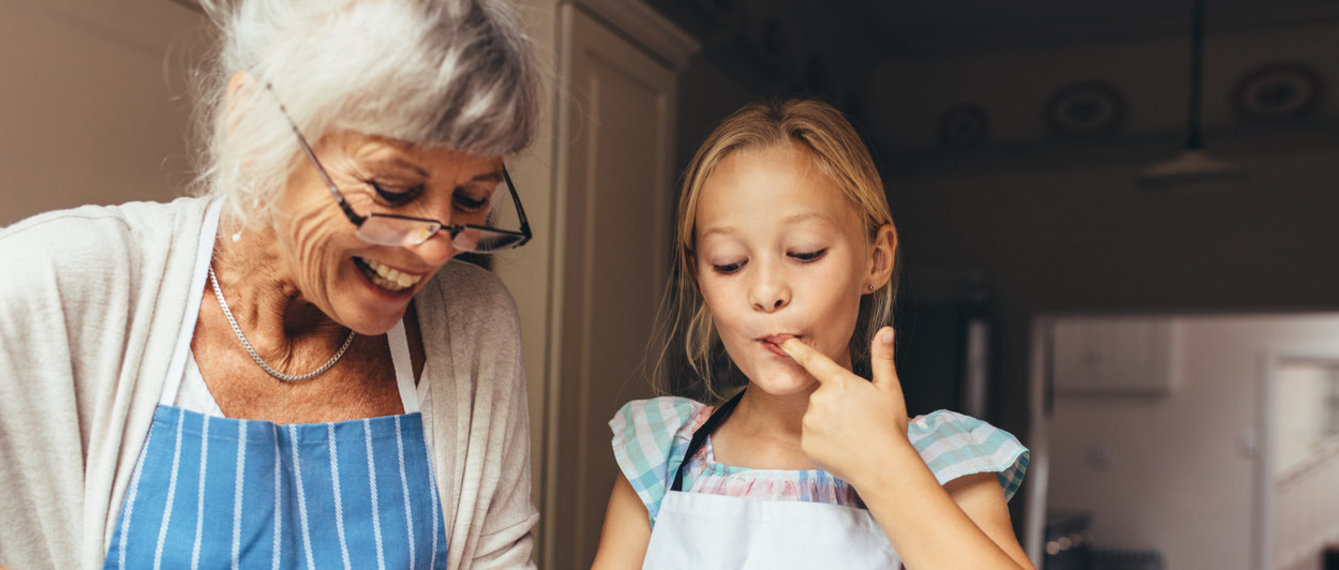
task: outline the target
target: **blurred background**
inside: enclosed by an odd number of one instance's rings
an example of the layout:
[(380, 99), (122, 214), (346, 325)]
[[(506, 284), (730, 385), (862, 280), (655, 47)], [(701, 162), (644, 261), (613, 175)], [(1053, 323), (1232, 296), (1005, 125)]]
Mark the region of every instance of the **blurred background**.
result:
[[(1016, 434), (1034, 453), (1024, 491), (1011, 503), (1018, 534), (1040, 568), (1339, 568), (1339, 164), (1339, 4), (1331, 0), (1207, 0), (1198, 35), (1193, 0), (1064, 1), (778, 0), (519, 0), (551, 81), (542, 130), (535, 146), (509, 164), (537, 237), (529, 246), (491, 261), (516, 296), (523, 319), (533, 434), (535, 498), (543, 514), (537, 558), (544, 569), (588, 567), (615, 472), (606, 421), (627, 399), (651, 396), (640, 367), (668, 270), (673, 211), (681, 171), (713, 125), (745, 102), (768, 96), (817, 95), (839, 106), (861, 130), (882, 173), (903, 245), (898, 358), (912, 413), (947, 407), (978, 415)], [(0, 171), (5, 179), (0, 226), (49, 209), (180, 196), (192, 177), (190, 71), (211, 49), (208, 28), (189, 0), (0, 0)]]

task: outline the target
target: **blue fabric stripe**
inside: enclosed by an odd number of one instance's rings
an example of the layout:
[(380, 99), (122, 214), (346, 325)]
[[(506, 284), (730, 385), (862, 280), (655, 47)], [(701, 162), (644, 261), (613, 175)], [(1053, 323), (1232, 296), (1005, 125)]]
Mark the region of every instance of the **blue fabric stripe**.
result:
[(340, 482), (340, 467), (338, 451), (338, 440), (335, 435), (335, 424), (326, 424), (327, 432), (329, 456), (329, 466), (331, 477), (331, 486), (334, 505), (334, 517), (343, 566), (347, 570), (351, 570), (348, 543), (346, 536), (342, 499), (343, 493)]
[[(278, 570), (280, 566), (285, 551), (282, 547), (283, 526), (284, 514), (286, 510), (283, 499), (290, 496), (286, 493), (275, 493), (273, 509), (272, 560), (272, 570)], [(272, 472), (275, 489), (281, 489), (285, 471), (282, 467), (283, 447), (279, 445), (278, 437), (280, 432), (278, 425), (270, 425), (269, 434), (273, 440), (274, 460), (270, 467)], [(284, 567), (296, 567), (295, 562), (288, 562)], [(295, 552), (290, 549), (287, 553), (290, 557), (294, 556)]]
[(240, 420), (237, 424), (238, 437), (237, 450), (235, 460), (233, 512), (233, 518), (232, 541), (229, 559), (232, 570), (240, 569), (240, 554), (241, 524), (244, 500), (242, 481), (245, 481), (245, 463), (247, 444), (246, 420)]
[(202, 426), (202, 431), (200, 435), (201, 449), (199, 460), (199, 472), (196, 486), (197, 492), (196, 525), (191, 558), (191, 570), (197, 570), (199, 566), (199, 559), (202, 539), (204, 516), (204, 508), (205, 502), (204, 497), (206, 480), (208, 480), (206, 471), (208, 464), (208, 416), (204, 416)]
[[(434, 569), (438, 568), (439, 554), (441, 562), (441, 567), (445, 568), (447, 561), (445, 550), (446, 544), (443, 537), (441, 507), (440, 499), (436, 485), (432, 485), (430, 489), (431, 497), (431, 519), (432, 523), (431, 536), (432, 551), (429, 561), (429, 567)], [(427, 449), (426, 439), (418, 438), (423, 446), (423, 453), (414, 455), (420, 462), (419, 473), (429, 481), (435, 481), (431, 464), (425, 460), (431, 455), (431, 450)], [(409, 417), (408, 421), (420, 424), (419, 428), (421, 432), (421, 415), (415, 414)]]
[[(107, 559), (106, 566), (120, 569), (126, 567), (126, 553), (127, 543), (130, 532), (133, 510), (137, 498), (140, 485), (144, 459), (144, 450), (141, 450), (132, 478), (127, 497), (125, 501), (120, 523), (117, 528), (118, 539), (112, 541)], [(146, 437), (145, 448), (155, 441), (153, 425), (151, 424), (150, 432)], [(112, 565), (112, 560), (116, 560), (115, 566)]]
[(178, 412), (173, 443), (173, 453), (170, 465), (170, 476), (165, 497), (165, 504), (162, 510), (162, 518), (159, 529), (153, 560), (153, 566), (154, 570), (161, 568), (162, 556), (176, 496), (178, 480), (182, 442), (182, 417), (184, 410)]
[[(239, 568), (332, 568), (445, 568), (447, 545), (440, 502), (418, 414), (333, 423), (279, 426), (269, 422), (211, 417), (161, 405), (157, 411), (106, 558), (105, 568), (146, 568), (154, 564), (164, 569), (226, 565)], [(336, 523), (341, 520), (345, 530), (341, 541)], [(156, 513), (160, 516), (130, 516), (140, 513)]]
[[(304, 488), (303, 461), (299, 456), (299, 444), (296, 425), (287, 425), (288, 441), (280, 441), (280, 447), (286, 447), (291, 457), (291, 464), (293, 468), (292, 483), (297, 497), (298, 511), (297, 521), (301, 533), (299, 537), (305, 557), (306, 567), (310, 570), (315, 570), (315, 565), (311, 540), (306, 496)], [(311, 472), (311, 467), (307, 467), (307, 471)]]
[[(385, 570), (384, 547), (382, 540), (382, 532), (380, 518), (380, 508), (377, 494), (378, 490), (374, 448), (369, 420), (364, 419), (365, 436), (364, 440), (366, 457), (368, 490), (366, 495), (370, 503), (369, 510), (372, 516), (373, 537), (375, 545), (376, 559), (378, 570)], [(353, 495), (355, 500), (363, 495)]]
[(408, 477), (405, 460), (404, 444), (401, 429), (401, 422), (398, 415), (395, 420), (396, 432), (396, 443), (398, 467), (398, 472), (403, 493), (405, 518), (407, 528), (405, 535), (407, 539), (409, 554), (412, 561), (418, 561), (415, 551), (415, 541), (416, 530), (413, 523), (413, 503), (410, 499), (407, 481)]

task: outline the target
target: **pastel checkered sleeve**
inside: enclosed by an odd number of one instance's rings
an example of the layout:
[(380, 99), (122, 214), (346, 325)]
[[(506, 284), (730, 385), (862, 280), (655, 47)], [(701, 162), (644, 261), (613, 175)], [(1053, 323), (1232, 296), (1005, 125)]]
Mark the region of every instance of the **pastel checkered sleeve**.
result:
[(608, 423), (613, 433), (612, 445), (616, 461), (621, 471), (646, 506), (652, 525), (662, 500), (671, 484), (676, 471), (682, 462), (694, 429), (693, 418), (703, 404), (685, 398), (673, 397), (661, 397), (645, 400), (634, 400), (624, 405)]
[(1014, 495), (1021, 484), (1029, 461), (1029, 452), (1013, 435), (976, 418), (946, 410), (939, 410), (912, 420), (908, 426), (909, 439), (941, 484), (971, 474), (991, 472), (996, 474), (1005, 494), (1006, 501)]

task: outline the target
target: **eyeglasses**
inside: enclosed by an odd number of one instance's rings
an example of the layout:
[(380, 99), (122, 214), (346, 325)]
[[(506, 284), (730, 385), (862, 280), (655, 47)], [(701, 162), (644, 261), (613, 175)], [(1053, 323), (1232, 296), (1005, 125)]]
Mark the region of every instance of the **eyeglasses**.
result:
[(454, 249), (475, 253), (490, 253), (520, 247), (533, 237), (523, 208), (508, 172), (504, 165), (502, 174), (511, 197), (521, 226), (519, 231), (504, 230), (483, 225), (467, 224), (448, 225), (434, 219), (379, 213), (370, 213), (365, 216), (357, 214), (348, 203), (318, 159), (307, 141), (280, 102), (279, 107), (292, 128), (303, 151), (345, 215), (356, 228), (356, 235), (365, 241), (379, 245), (408, 247), (422, 244), (440, 231), (448, 231)]

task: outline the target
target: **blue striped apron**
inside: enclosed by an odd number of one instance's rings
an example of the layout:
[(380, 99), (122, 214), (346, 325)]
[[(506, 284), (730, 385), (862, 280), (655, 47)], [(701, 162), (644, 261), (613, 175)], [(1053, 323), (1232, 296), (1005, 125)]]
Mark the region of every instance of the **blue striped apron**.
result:
[[(431, 465), (402, 322), (387, 334), (405, 414), (329, 423), (287, 424), (209, 416), (173, 406), (181, 379), (180, 372), (170, 374), (134, 473), (103, 568), (357, 568), (362, 569), (447, 568), (447, 548), (441, 505)], [(189, 317), (178, 350), (188, 350), (195, 319)]]

